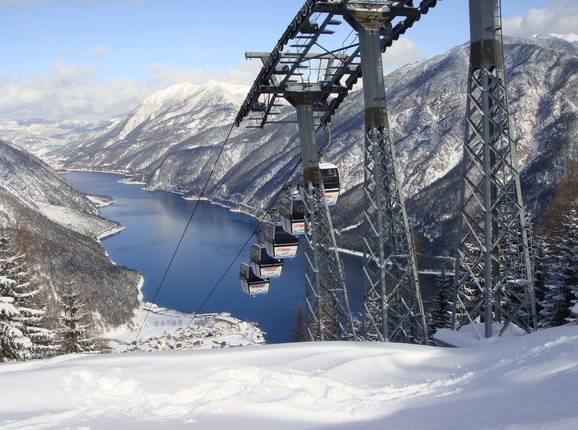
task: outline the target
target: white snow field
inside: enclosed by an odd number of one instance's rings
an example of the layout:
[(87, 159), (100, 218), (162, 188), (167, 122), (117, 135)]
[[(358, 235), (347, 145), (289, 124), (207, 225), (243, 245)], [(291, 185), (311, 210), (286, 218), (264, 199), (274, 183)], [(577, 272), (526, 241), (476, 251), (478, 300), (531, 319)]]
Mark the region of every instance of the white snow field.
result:
[(7, 430), (34, 429), (222, 429), (227, 430), (352, 429), (535, 430), (578, 430), (578, 326), (569, 325), (491, 344), (461, 349), (426, 347), (397, 344), (344, 343), (290, 344), (217, 350), (114, 354), (95, 356), (68, 356), (45, 361), (0, 365), (0, 428)]

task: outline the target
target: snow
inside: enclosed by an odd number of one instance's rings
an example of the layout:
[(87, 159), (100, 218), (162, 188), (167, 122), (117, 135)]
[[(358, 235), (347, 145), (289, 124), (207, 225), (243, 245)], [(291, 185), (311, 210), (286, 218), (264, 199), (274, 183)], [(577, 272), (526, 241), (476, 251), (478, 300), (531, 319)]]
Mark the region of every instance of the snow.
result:
[[(202, 85), (196, 85), (186, 82), (180, 83), (149, 95), (131, 114), (119, 134), (117, 139), (110, 142), (106, 146), (111, 146), (119, 140), (124, 139), (140, 125), (147, 121), (162, 117), (166, 120), (183, 113), (194, 111), (198, 105), (217, 101), (230, 104), (236, 107), (240, 106), (248, 90), (247, 86), (233, 85), (215, 81), (210, 81)], [(165, 115), (170, 112), (169, 117)]]
[(510, 324), (501, 337), (499, 334), (503, 328), (503, 324), (494, 323), (492, 328), (493, 336), (489, 338), (484, 337), (484, 323), (468, 324), (458, 331), (447, 329), (440, 329), (434, 334), (434, 339), (446, 345), (463, 348), (477, 346), (499, 342), (515, 337), (523, 336), (527, 334), (524, 330), (514, 324)]
[(573, 315), (578, 316), (578, 303), (574, 305), (570, 310)]
[[(194, 315), (164, 308), (151, 303), (144, 302), (139, 308), (130, 324), (115, 328), (104, 334), (105, 338), (109, 340), (109, 346), (113, 352), (173, 350), (190, 349), (207, 349), (265, 344), (264, 333), (255, 325), (235, 318), (227, 313)], [(140, 334), (136, 343), (137, 335), (141, 327)]]
[(42, 214), (51, 220), (69, 229), (86, 236), (101, 240), (122, 231), (125, 228), (116, 223), (95, 215), (90, 215), (74, 209), (63, 206), (54, 205), (39, 203), (38, 208)]
[(566, 326), (475, 348), (456, 349), (393, 344), (363, 343), (305, 343), (206, 351), (191, 351), (115, 354), (96, 356), (71, 355), (48, 360), (0, 366), (0, 386), (10, 388), (0, 393), (0, 427), (6, 430), (83, 428), (92, 429), (233, 429), (237, 430), (340, 429), (376, 429), (487, 430), (491, 429), (526, 430), (568, 430), (578, 428), (578, 326)]
[(86, 195), (86, 196), (97, 208), (101, 208), (109, 206), (113, 204), (114, 204), (115, 200), (110, 197), (106, 196), (92, 195)]

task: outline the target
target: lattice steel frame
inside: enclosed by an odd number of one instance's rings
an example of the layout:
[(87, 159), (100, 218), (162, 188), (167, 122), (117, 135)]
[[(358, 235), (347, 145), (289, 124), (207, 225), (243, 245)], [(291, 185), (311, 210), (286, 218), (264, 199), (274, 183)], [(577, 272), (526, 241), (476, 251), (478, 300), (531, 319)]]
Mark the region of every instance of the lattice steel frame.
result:
[(381, 50), (381, 38), (391, 30), (391, 20), (396, 17), (389, 7), (392, 2), (360, 1), (350, 1), (346, 18), (359, 34), (365, 103), (364, 195), (365, 199), (364, 218), (365, 227), (364, 240), (364, 282), (365, 286), (363, 319), (365, 340), (372, 340), (428, 344), (428, 336), (424, 309), (419, 284), (416, 258), (404, 200), (393, 140), (390, 131), (385, 96)]
[(468, 84), (466, 134), (462, 164), (463, 186), (461, 201), (462, 231), (457, 270), (458, 275), (453, 311), (453, 327), (457, 330), (468, 324), (484, 321), (484, 337), (494, 336), (493, 323), (503, 323), (500, 336), (512, 322), (529, 332), (536, 326), (536, 319), (532, 269), (528, 244), (528, 234), (518, 171), (514, 165), (512, 157), (513, 140), (510, 134), (509, 113), (504, 67), (500, 0), (470, 0), (470, 13), (472, 40)]
[(313, 88), (302, 85), (294, 85), (291, 91), (286, 94), (286, 98), (297, 110), (302, 163), (302, 172), (300, 184), (300, 191), (305, 205), (305, 237), (306, 245), (305, 260), (307, 328), (309, 340), (313, 341), (336, 340), (356, 340), (356, 334), (345, 281), (343, 265), (338, 250), (330, 213), (326, 203), (322, 180), (319, 167), (319, 156), (315, 142), (314, 105), (324, 96), (318, 87)]
[(356, 334), (348, 297), (343, 266), (336, 243), (334, 230), (322, 187), (316, 187), (310, 183), (300, 188), (305, 207), (306, 236), (305, 263), (307, 318), (307, 334), (310, 341), (337, 340), (356, 340)]

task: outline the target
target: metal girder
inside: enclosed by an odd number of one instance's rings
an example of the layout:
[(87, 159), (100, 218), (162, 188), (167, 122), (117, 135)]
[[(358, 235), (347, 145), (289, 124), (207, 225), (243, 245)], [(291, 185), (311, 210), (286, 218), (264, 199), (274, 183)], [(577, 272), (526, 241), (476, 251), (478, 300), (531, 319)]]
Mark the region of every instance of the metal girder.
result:
[(306, 243), (305, 264), (307, 315), (307, 328), (309, 340), (313, 341), (334, 340), (355, 340), (356, 336), (345, 280), (343, 265), (339, 254), (329, 210), (327, 206), (319, 165), (319, 156), (315, 143), (314, 104), (323, 96), (322, 92), (311, 91), (307, 88), (294, 89), (286, 95), (296, 109), (299, 128), (299, 137), (301, 150), (302, 170), (300, 189), (305, 208), (305, 239)]
[(518, 171), (514, 165), (512, 157), (513, 140), (510, 134), (510, 119), (504, 69), (500, 0), (489, 0), (482, 2), (470, 0), (471, 42), (471, 61), (469, 70), (466, 121), (466, 131), (462, 164), (463, 186), (461, 200), (462, 239), (460, 244), (457, 271), (458, 275), (453, 308), (452, 326), (457, 330), (468, 324), (483, 322), (485, 338), (495, 335), (493, 323), (502, 323), (501, 335), (512, 322), (529, 332), (536, 327), (533, 279), (528, 242), (528, 234)]
[(328, 208), (325, 201), (323, 186), (316, 186), (309, 183), (301, 185), (301, 193), (305, 207), (306, 236), (305, 260), (307, 327), (307, 333), (309, 341), (344, 340), (356, 340), (356, 333), (348, 297), (343, 266), (336, 243), (334, 230)]
[(407, 216), (395, 152), (394, 143), (391, 137), (386, 103), (381, 50), (381, 36), (391, 28), (389, 2), (357, 2), (352, 2), (346, 19), (359, 33), (361, 64), (364, 70), (363, 85), (365, 108), (364, 191), (365, 202), (364, 213), (364, 319), (364, 336), (365, 340), (417, 343), (428, 344), (428, 336), (412, 237)]
[[(330, 75), (326, 75), (322, 83), (326, 91), (323, 102), (326, 107), (318, 121), (318, 126), (324, 126), (329, 123), (332, 117), (354, 85), (362, 75), (362, 69), (359, 60), (359, 48), (357, 43), (343, 44), (334, 49), (330, 48), (319, 54), (311, 54), (312, 49), (326, 48), (319, 44), (319, 40), (322, 36), (335, 34), (329, 29), (343, 23), (343, 17), (347, 12), (348, 5), (360, 2), (341, 0), (307, 0), (266, 59), (262, 57), (264, 64), (242, 106), (235, 120), (237, 127), (252, 112), (259, 113), (259, 120), (253, 118), (259, 127), (263, 127), (269, 120), (269, 114), (276, 112), (275, 107), (278, 97), (283, 99), (287, 84), (293, 81), (301, 83), (308, 82), (298, 71), (314, 59), (323, 59), (329, 61), (329, 56), (333, 55), (337, 64)], [(381, 48), (383, 53), (418, 20), (432, 8), (436, 6), (438, 0), (422, 0), (418, 6), (414, 6), (415, 1), (405, 0), (382, 2), (388, 4), (390, 20), (392, 24), (390, 33), (382, 35)], [(279, 80), (278, 65), (283, 64), (291, 64), (289, 69)], [(294, 61), (288, 63), (288, 58)]]

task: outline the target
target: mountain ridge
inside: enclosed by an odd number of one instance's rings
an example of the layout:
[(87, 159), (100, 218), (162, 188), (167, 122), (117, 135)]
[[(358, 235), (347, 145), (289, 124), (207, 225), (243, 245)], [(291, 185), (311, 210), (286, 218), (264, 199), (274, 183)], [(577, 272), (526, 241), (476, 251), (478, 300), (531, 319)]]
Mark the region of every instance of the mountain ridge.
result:
[[(435, 248), (440, 247), (436, 240), (446, 234), (445, 227), (437, 230), (433, 222), (424, 224), (424, 213), (412, 202), (425, 200), (423, 193), (436, 188), (438, 181), (454, 183), (455, 168), (461, 157), (464, 129), (465, 95), (468, 61), (468, 45), (464, 44), (423, 62), (406, 66), (385, 76), (392, 134), (395, 141), (411, 217), (420, 234)], [(560, 155), (574, 156), (576, 144), (577, 89), (578, 50), (575, 45), (555, 38), (516, 39), (505, 38), (505, 49), (513, 131), (518, 140), (513, 159), (521, 166), (524, 183), (537, 187), (527, 190), (528, 204), (535, 220), (543, 214), (548, 196), (567, 169), (560, 162)], [(213, 104), (205, 98), (167, 123), (166, 117), (157, 117), (135, 129), (118, 144), (102, 149), (115, 133), (101, 136), (88, 144), (60, 151), (65, 167), (122, 171), (134, 175), (145, 182), (148, 188), (179, 192), (191, 197), (198, 196), (219, 146), (223, 142), (236, 110), (234, 105), (226, 103)], [(287, 173), (299, 157), (296, 127), (280, 125), (259, 130), (235, 129), (215, 173), (207, 197), (233, 207), (251, 208), (258, 213), (283, 184)], [(324, 157), (338, 165), (342, 174), (345, 198), (335, 214), (337, 228), (342, 229), (359, 223), (361, 216), (358, 210), (362, 197), (359, 187), (363, 180), (363, 93), (357, 90), (349, 96), (335, 115), (332, 126), (333, 141)], [(359, 231), (350, 228), (344, 239), (359, 249)], [(435, 211), (444, 219), (455, 215), (456, 208), (440, 211), (444, 203), (439, 198)], [(568, 126), (556, 136), (556, 128), (561, 120)], [(294, 114), (288, 109), (279, 119), (291, 119)], [(449, 188), (442, 186), (455, 194), (456, 183)], [(546, 156), (549, 162), (540, 167)], [(319, 146), (325, 137), (319, 136)]]

